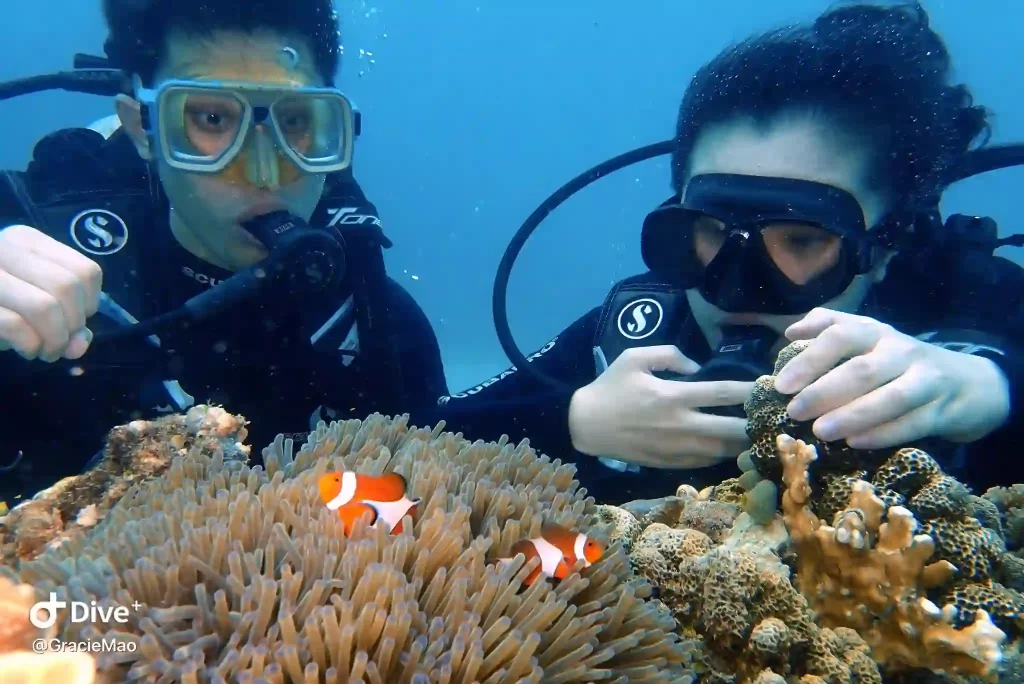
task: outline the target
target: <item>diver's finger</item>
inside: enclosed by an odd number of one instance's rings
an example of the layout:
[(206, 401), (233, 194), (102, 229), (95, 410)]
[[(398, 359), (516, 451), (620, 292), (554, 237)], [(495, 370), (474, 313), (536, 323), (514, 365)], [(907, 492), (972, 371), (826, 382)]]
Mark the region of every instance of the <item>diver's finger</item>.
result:
[(0, 269), (0, 308), (9, 309), (20, 316), (41, 340), (40, 346), (30, 353), (30, 358), (38, 357), (48, 361), (57, 360), (71, 338), (60, 303), (49, 293)]
[(795, 394), (826, 374), (842, 361), (864, 354), (872, 350), (882, 336), (880, 326), (857, 322), (831, 325), (814, 338), (802, 352), (786, 364), (778, 373), (774, 382), (775, 389), (782, 394)]
[(689, 407), (714, 407), (740, 405), (744, 403), (750, 395), (755, 384), (751, 382), (729, 381), (709, 381), (705, 382), (678, 382), (675, 391), (677, 397)]
[(86, 321), (86, 298), (85, 283), (74, 273), (57, 262), (35, 252), (23, 252), (18, 259), (9, 260), (3, 268), (9, 274), (47, 293), (59, 303), (68, 330), (76, 330), (82, 328)]
[[(80, 279), (85, 291), (86, 315), (90, 316), (96, 313), (96, 302), (102, 289), (102, 269), (97, 263), (83, 254), (36, 229), (26, 225), (17, 225), (6, 228), (0, 233), (0, 239), (4, 244), (4, 248), (0, 248), (0, 268), (7, 268), (10, 263), (18, 258), (23, 251), (29, 251), (57, 264), (72, 272)], [(23, 250), (5, 248), (9, 245), (18, 246)]]
[(722, 416), (694, 411), (689, 411), (685, 419), (685, 430), (687, 434), (699, 437), (709, 437), (724, 441), (749, 443), (749, 437), (746, 430), (747, 424), (746, 419), (728, 416)]
[(35, 359), (42, 344), (42, 340), (25, 319), (18, 313), (9, 309), (0, 307), (0, 351), (7, 351), (12, 350), (27, 359)]

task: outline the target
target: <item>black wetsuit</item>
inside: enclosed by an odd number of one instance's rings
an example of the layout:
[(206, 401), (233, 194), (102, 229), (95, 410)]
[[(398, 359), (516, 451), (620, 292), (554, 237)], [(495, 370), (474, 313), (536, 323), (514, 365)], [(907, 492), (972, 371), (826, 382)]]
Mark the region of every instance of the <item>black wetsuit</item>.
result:
[[(94, 344), (79, 362), (26, 361), (13, 352), (0, 352), (0, 467), (23, 452), (20, 467), (0, 475), (0, 499), (23, 495), (81, 469), (100, 448), (108, 429), (131, 420), (186, 410), (191, 403), (216, 402), (250, 420), (249, 439), (255, 461), (277, 433), (305, 433), (321, 418), (363, 418), (374, 412), (396, 415), (415, 405), (431, 404), (448, 392), (437, 341), (428, 320), (409, 294), (384, 273), (382, 249), (388, 245), (376, 213), (349, 171), (330, 175), (323, 196), (309, 224), (340, 232), (344, 238), (349, 268), (338, 291), (298, 303), (262, 297), (199, 324), (160, 331), (159, 346), (143, 338)], [(103, 289), (114, 303), (113, 318), (129, 315), (140, 321), (167, 312), (232, 274), (200, 260), (182, 248), (169, 232), (167, 199), (126, 136), (118, 131), (108, 140), (88, 129), (61, 130), (40, 142), (26, 171), (0, 174), (0, 228), (20, 223), (35, 227), (97, 261), (104, 270)], [(88, 322), (97, 333), (119, 326), (104, 309)]]
[[(993, 358), (1011, 381), (1011, 420), (990, 436), (965, 448), (938, 441), (922, 442), (942, 463), (978, 490), (998, 484), (1024, 481), (1024, 457), (1020, 450), (1024, 429), (1024, 270), (1009, 260), (988, 255), (954, 256), (944, 252), (913, 259), (899, 255), (889, 266), (887, 278), (873, 290), (859, 313), (893, 325), (901, 331), (941, 345)], [(581, 481), (600, 502), (616, 502), (667, 495), (683, 482), (705, 485), (740, 473), (733, 462), (698, 470), (670, 471), (643, 468), (638, 472), (621, 472), (573, 449), (568, 429), (568, 409), (572, 393), (552, 390), (529, 374), (513, 368), (469, 390), (442, 399), (439, 406), (417, 417), (421, 422), (444, 418), (469, 438), (491, 440), (507, 433), (515, 442), (525, 437), (540, 451), (578, 463)], [(594, 308), (529, 357), (534, 366), (578, 389), (596, 378), (595, 348), (600, 350), (609, 365), (626, 347), (676, 344), (686, 356), (703, 365), (712, 356), (708, 343), (691, 316), (683, 291), (660, 284), (649, 273), (622, 281), (611, 291), (603, 307)], [(646, 297), (658, 301), (664, 314), (657, 331), (641, 340), (629, 340), (618, 330), (619, 314)]]

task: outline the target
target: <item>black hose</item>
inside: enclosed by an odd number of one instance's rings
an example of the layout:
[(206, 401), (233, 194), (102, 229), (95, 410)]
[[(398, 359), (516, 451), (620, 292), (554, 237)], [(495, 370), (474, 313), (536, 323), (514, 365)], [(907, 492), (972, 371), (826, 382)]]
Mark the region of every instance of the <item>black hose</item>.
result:
[(675, 140), (667, 140), (630, 151), (603, 162), (566, 183), (547, 199), (529, 216), (516, 233), (509, 244), (498, 267), (492, 297), (492, 312), (497, 335), (502, 348), (516, 368), (531, 374), (535, 378), (561, 392), (570, 392), (577, 389), (537, 370), (526, 359), (515, 343), (507, 319), (507, 289), (512, 268), (526, 241), (546, 217), (571, 196), (588, 185), (617, 170), (644, 160), (671, 153), (675, 147)]
[(78, 93), (112, 97), (127, 91), (128, 84), (126, 74), (121, 70), (105, 68), (95, 68), (61, 72), (24, 78), (0, 83), (0, 101), (38, 92), (53, 90), (61, 90)]
[(961, 164), (951, 175), (950, 184), (960, 181), (973, 176), (992, 171), (1024, 164), (1024, 144), (1016, 143), (1012, 144), (998, 145), (971, 151), (967, 154)]
[(62, 88), (63, 74), (49, 74), (24, 78), (0, 83), (0, 101), (18, 97), (28, 94)]

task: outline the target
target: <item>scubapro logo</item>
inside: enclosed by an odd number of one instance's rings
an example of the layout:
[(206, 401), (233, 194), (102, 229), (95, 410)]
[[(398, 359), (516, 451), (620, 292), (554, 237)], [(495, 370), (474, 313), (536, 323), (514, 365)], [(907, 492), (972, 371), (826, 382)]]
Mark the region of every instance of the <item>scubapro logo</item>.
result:
[(80, 213), (73, 218), (70, 225), (70, 235), (75, 244), (84, 251), (93, 255), (104, 256), (116, 253), (122, 249), (128, 240), (128, 230), (124, 221), (117, 215), (109, 211), (101, 209), (90, 209)]
[(617, 326), (621, 335), (632, 340), (640, 340), (650, 336), (659, 328), (662, 323), (664, 315), (663, 308), (657, 300), (650, 298), (643, 298), (629, 302), (620, 312), (617, 321)]

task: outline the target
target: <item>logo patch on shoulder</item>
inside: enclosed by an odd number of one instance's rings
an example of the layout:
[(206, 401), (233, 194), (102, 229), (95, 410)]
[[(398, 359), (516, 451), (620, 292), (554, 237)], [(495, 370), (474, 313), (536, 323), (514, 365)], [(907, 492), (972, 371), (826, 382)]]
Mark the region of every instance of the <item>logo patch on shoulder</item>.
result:
[(631, 301), (621, 309), (617, 318), (617, 327), (619, 332), (623, 337), (633, 340), (641, 340), (651, 335), (658, 330), (664, 320), (664, 312), (661, 304), (655, 299), (646, 297)]
[(70, 222), (70, 235), (74, 243), (82, 250), (93, 255), (104, 256), (113, 254), (121, 250), (128, 240), (128, 227), (122, 218), (112, 212), (102, 209), (89, 209), (79, 213)]

